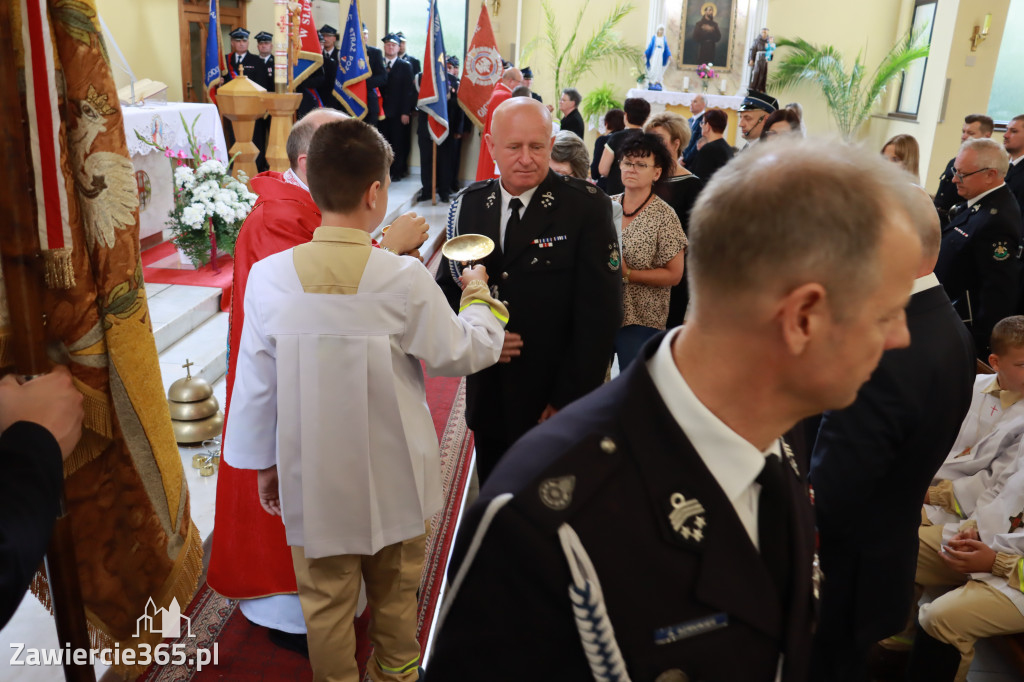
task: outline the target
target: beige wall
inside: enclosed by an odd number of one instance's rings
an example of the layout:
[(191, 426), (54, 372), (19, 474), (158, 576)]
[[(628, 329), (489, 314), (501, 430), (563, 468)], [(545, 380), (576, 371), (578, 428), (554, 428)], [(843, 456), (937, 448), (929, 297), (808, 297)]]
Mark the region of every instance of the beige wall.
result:
[[(179, 35), (179, 15), (178, 0), (96, 0), (97, 9), (110, 31), (137, 79), (147, 78), (168, 84), (168, 101), (182, 101), (181, 57)], [(113, 69), (117, 86), (121, 87), (129, 83), (130, 79), (117, 65), (118, 60), (112, 46), (109, 51), (114, 64)]]

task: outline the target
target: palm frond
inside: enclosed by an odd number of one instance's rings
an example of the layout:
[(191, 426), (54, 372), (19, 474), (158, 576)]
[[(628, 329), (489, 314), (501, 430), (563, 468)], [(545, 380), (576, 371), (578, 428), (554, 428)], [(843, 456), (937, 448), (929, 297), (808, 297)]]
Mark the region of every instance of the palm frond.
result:
[(783, 38), (777, 41), (778, 48), (788, 48), (788, 52), (775, 62), (770, 84), (775, 89), (782, 90), (806, 83), (818, 87), (842, 135), (848, 140), (870, 115), (891, 82), (916, 60), (928, 56), (928, 46), (921, 41), (922, 29), (905, 35), (887, 54), (869, 78), (861, 52), (856, 56), (851, 69), (847, 72), (842, 54), (835, 48), (829, 45), (819, 47), (799, 37), (792, 39)]

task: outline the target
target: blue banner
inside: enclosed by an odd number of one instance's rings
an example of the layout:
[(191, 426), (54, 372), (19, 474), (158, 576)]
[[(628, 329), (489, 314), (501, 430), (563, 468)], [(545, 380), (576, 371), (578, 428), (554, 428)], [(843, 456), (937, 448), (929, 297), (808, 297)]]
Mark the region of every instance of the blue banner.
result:
[(437, 7), (437, 0), (431, 0), (428, 20), (427, 40), (417, 104), (417, 108), (426, 114), (430, 135), (435, 143), (440, 144), (448, 137), (449, 125), (447, 106), (448, 82), (446, 66), (446, 59), (441, 22)]
[(210, 0), (209, 9), (209, 21), (204, 62), (204, 83), (209, 101), (216, 102), (213, 90), (222, 83), (222, 62), (223, 56), (220, 46), (219, 8), (217, 0)]
[(339, 46), (339, 63), (332, 94), (354, 118), (363, 119), (367, 113), (367, 88), (365, 82), (371, 75), (365, 48), (362, 37), (361, 27), (356, 0), (349, 0), (349, 10)]

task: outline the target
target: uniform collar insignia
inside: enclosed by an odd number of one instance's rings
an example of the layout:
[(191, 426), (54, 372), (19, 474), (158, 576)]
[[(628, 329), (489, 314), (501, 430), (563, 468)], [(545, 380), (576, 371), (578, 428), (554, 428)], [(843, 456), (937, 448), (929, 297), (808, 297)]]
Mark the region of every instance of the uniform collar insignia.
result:
[(493, 189), (488, 196), (485, 203), (486, 208), (489, 209), (493, 206), (496, 200), (496, 193)]
[(672, 510), (668, 516), (673, 529), (684, 539), (698, 544), (703, 540), (706, 523), (704, 514), (705, 510), (702, 504), (695, 498), (688, 500), (680, 493), (676, 492), (671, 495), (669, 500)]

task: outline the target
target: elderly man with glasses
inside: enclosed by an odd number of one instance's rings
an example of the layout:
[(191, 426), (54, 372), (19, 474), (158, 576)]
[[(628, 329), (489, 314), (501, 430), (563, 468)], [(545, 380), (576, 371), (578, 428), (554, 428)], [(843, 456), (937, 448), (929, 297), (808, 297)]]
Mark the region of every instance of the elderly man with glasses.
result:
[(935, 272), (961, 316), (971, 329), (979, 357), (988, 358), (988, 339), (996, 322), (1016, 312), (1020, 288), (1021, 210), (1004, 182), (1009, 163), (1008, 155), (1001, 145), (990, 139), (968, 139), (962, 146), (953, 164), (953, 181), (961, 198), (966, 201), (951, 208), (949, 222), (943, 230), (941, 249)]

